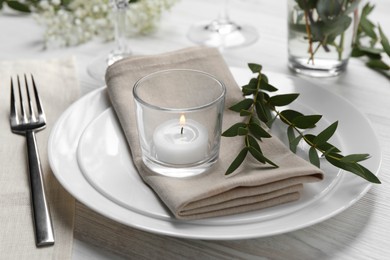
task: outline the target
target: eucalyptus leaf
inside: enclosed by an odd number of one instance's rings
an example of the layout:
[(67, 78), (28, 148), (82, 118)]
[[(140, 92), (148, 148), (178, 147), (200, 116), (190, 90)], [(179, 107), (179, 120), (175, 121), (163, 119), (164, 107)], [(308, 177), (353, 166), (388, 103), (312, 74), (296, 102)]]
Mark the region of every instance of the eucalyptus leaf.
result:
[(248, 63), (248, 67), (250, 68), (253, 73), (260, 73), (262, 69), (262, 66), (258, 64), (252, 63)]
[[(368, 59), (366, 66), (381, 73), (386, 77), (390, 78), (389, 74), (387, 73), (390, 69), (390, 66), (387, 62), (387, 58), (382, 59), (383, 52), (390, 58), (390, 51), (388, 39), (384, 34), (379, 24), (377, 28), (370, 20), (369, 20), (368, 16), (372, 11), (374, 9), (374, 5), (367, 3), (363, 8), (360, 21), (358, 27), (357, 33), (355, 36), (355, 40), (354, 47), (352, 53), (352, 57), (359, 57), (366, 56)], [(383, 49), (379, 48), (378, 40), (380, 43)], [(378, 34), (376, 33), (376, 28), (378, 32)]]
[(358, 49), (365, 53), (375, 54), (377, 55), (382, 53), (383, 51), (384, 50), (380, 49), (368, 46), (369, 47), (361, 46), (357, 47), (360, 48)]
[(293, 93), (289, 94), (283, 94), (277, 95), (270, 97), (269, 103), (274, 106), (285, 106), (293, 102), (299, 95), (298, 93)]
[(330, 148), (326, 150), (324, 149), (322, 150), (326, 152), (323, 153), (323, 156), (325, 156), (331, 153), (335, 153), (340, 152), (335, 150), (339, 150), (337, 148), (333, 146), (334, 147), (330, 147)]
[(366, 19), (362, 18), (359, 24), (360, 25), (362, 30), (370, 37), (373, 39), (377, 39), (377, 36), (374, 30), (374, 25), (371, 23)]
[(288, 126), (287, 130), (287, 134), (289, 142), (290, 144), (296, 137), (294, 132), (294, 128), (291, 124), (290, 126)]
[(239, 153), (238, 155), (231, 164), (228, 168), (226, 172), (225, 171), (225, 175), (228, 175), (235, 171), (242, 163), (244, 160), (248, 152), (248, 148), (246, 147), (244, 147)]
[(314, 140), (316, 136), (312, 134), (308, 133), (309, 134), (305, 134), (304, 137), (308, 142), (313, 143), (313, 139)]
[(229, 109), (236, 112), (240, 112), (242, 110), (248, 110), (251, 106), (253, 103), (253, 99), (249, 98), (245, 99), (244, 99), (236, 104), (230, 107)]
[(259, 145), (255, 138), (250, 135), (248, 135), (247, 138), (248, 147), (250, 146), (255, 148), (255, 149), (261, 153), (262, 153), (261, 147)]
[(362, 10), (362, 17), (366, 17), (373, 11), (374, 7), (374, 5), (369, 4), (371, 3), (366, 3)]
[(244, 123), (237, 123), (235, 124), (228, 129), (222, 133), (222, 136), (228, 137), (232, 137), (237, 136), (239, 132), (239, 128), (245, 128), (247, 125)]
[(305, 10), (309, 10), (310, 9), (315, 8), (315, 7), (317, 4), (318, 0), (295, 0), (301, 9)]
[(268, 127), (271, 128), (273, 124), (277, 118), (277, 115), (276, 115), (272, 117), (271, 118), (269, 121), (265, 122)]
[(321, 21), (317, 21), (310, 24), (310, 30), (312, 35), (311, 36), (312, 42), (321, 42), (324, 40), (325, 36), (326, 35), (324, 31), (325, 23)]
[(263, 128), (258, 124), (252, 123), (251, 123), (249, 125), (249, 130), (253, 135), (255, 137), (260, 140), (262, 139), (260, 138), (269, 138), (271, 137), (270, 133)]
[(386, 52), (389, 57), (390, 55), (390, 45), (388, 39), (383, 32), (380, 25), (379, 24), (378, 28), (381, 40), (381, 43), (385, 52)]
[(390, 70), (390, 66), (385, 63), (384, 61), (380, 60), (368, 60), (370, 61), (366, 62), (366, 65), (371, 68), (375, 69), (386, 70)]
[(252, 124), (257, 124), (261, 126), (261, 122), (263, 122), (258, 118), (254, 116), (250, 117), (249, 123)]
[[(370, 58), (371, 59), (381, 59), (381, 55), (376, 53), (372, 53), (372, 49), (373, 50), (371, 47), (355, 46), (354, 47), (352, 51), (351, 56), (352, 57), (359, 57), (366, 56)], [(369, 50), (368, 52), (366, 51), (364, 51), (364, 49)], [(380, 49), (379, 51), (381, 51)]]
[(294, 131), (294, 127), (290, 125), (287, 129), (287, 134), (289, 142), (289, 147), (292, 152), (296, 153), (296, 149), (298, 144), (302, 137), (299, 134), (298, 139), (295, 135)]
[(30, 7), (28, 5), (18, 1), (6, 1), (7, 4), (10, 8), (20, 12), (29, 13), (31, 12)]
[(289, 142), (289, 146), (290, 150), (294, 153), (296, 153), (297, 147), (299, 143), (302, 139), (303, 137), (300, 135), (298, 135), (295, 139)]
[(313, 141), (316, 145), (325, 143), (332, 137), (336, 130), (338, 125), (338, 121), (335, 122), (325, 129), (315, 137)]
[(245, 84), (242, 88), (242, 91), (244, 95), (250, 95), (254, 94), (258, 91), (257, 87), (258, 83), (258, 79), (256, 78), (252, 78), (246, 86)]
[(239, 127), (237, 132), (239, 136), (244, 136), (248, 134), (249, 130), (245, 127)]
[(278, 90), (278, 89), (270, 84), (269, 84), (267, 80), (262, 78), (260, 82), (260, 89), (265, 90), (270, 92), (274, 92)]
[(256, 149), (256, 147), (254, 146), (249, 146), (248, 149), (251, 155), (258, 161), (262, 163), (267, 163), (277, 168), (279, 166), (272, 161), (266, 157), (264, 155), (261, 151), (261, 150)]
[[(334, 152), (332, 153), (337, 153), (341, 152), (338, 148), (331, 144), (327, 142), (326, 143), (318, 144), (315, 146), (322, 151), (325, 151), (325, 153)], [(313, 139), (314, 140), (315, 136)]]
[(319, 157), (317, 151), (315, 147), (310, 147), (309, 152), (309, 159), (311, 163), (319, 168), (320, 168), (320, 162)]
[[(352, 22), (352, 18), (346, 15), (342, 15), (340, 16), (328, 23), (325, 23), (323, 27), (323, 30), (326, 35), (330, 35), (334, 37), (340, 35), (348, 29)], [(332, 42), (332, 40), (327, 41), (330, 42)]]
[(355, 162), (359, 162), (367, 159), (371, 157), (370, 156), (369, 154), (353, 154), (345, 156), (340, 159), (341, 162), (348, 162), (352, 163)]
[(270, 99), (270, 95), (269, 94), (265, 92), (261, 92), (262, 97), (264, 101), (264, 103), (268, 103)]
[(244, 110), (244, 109), (240, 111), (240, 116), (249, 116), (253, 113), (252, 112), (248, 110)]
[(266, 75), (261, 73), (261, 80), (264, 80), (267, 84), (269, 82), (268, 77)]
[(306, 129), (313, 128), (317, 125), (315, 124), (323, 117), (320, 115), (302, 115), (304, 116), (299, 116), (295, 118), (292, 122), (295, 126), (301, 129)]
[(246, 85), (242, 87), (242, 92), (244, 96), (252, 95), (256, 93), (257, 91), (256, 87), (254, 90), (251, 86), (248, 85)]
[(265, 159), (263, 154), (258, 151), (258, 150), (251, 146), (249, 147), (248, 147), (250, 154), (258, 161), (264, 164), (265, 163), (266, 163)]
[(321, 18), (322, 20), (326, 20), (334, 18), (334, 17), (339, 15), (342, 10), (344, 0), (318, 0), (317, 4), (316, 5), (316, 9), (318, 14)]
[(271, 119), (268, 116), (268, 114), (265, 107), (264, 106), (261, 101), (258, 101), (255, 103), (256, 113), (260, 120), (264, 122), (267, 122)]
[(280, 167), (275, 163), (266, 157), (264, 157), (264, 158), (266, 162), (267, 163), (275, 167), (276, 168)]
[(300, 116), (303, 116), (303, 114), (297, 111), (289, 109), (287, 109), (282, 111), (281, 112), (281, 119), (284, 123), (289, 124), (296, 118)]

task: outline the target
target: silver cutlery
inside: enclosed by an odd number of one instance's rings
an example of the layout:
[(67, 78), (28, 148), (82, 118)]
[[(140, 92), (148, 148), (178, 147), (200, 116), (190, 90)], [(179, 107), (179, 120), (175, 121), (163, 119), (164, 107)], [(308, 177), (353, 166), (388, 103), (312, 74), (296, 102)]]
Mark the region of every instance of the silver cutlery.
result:
[[(20, 82), (19, 76), (17, 76), (17, 91), (19, 94), (19, 100), (20, 112), (18, 109), (17, 101), (15, 98), (15, 92), (13, 79), (11, 77), (11, 94), (10, 117), (11, 130), (14, 133), (26, 136), (28, 157), (29, 173), (33, 219), (35, 232), (36, 244), (37, 247), (52, 245), (54, 244), (54, 233), (49, 210), (46, 198), (41, 164), (38, 151), (35, 135), (35, 133), (45, 128), (46, 126), (46, 119), (33, 76), (31, 74), (31, 83), (34, 96), (30, 95), (30, 87), (26, 75), (24, 75), (24, 83), (25, 87), (24, 92)], [(27, 103), (28, 111), (25, 110)], [(23, 96), (27, 97), (26, 101)]]

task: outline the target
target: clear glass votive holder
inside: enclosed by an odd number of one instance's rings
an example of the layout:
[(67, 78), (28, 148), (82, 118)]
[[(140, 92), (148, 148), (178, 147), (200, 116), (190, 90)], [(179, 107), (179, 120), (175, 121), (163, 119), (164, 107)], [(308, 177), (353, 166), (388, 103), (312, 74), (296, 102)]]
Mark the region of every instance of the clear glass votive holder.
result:
[(217, 161), (219, 153), (223, 114), (226, 89), (223, 83), (210, 74), (201, 71), (185, 69), (170, 69), (156, 72), (148, 75), (137, 81), (133, 89), (136, 113), (138, 132), (142, 154), (143, 163), (151, 170), (156, 173), (172, 177), (187, 177), (196, 175), (206, 172)]

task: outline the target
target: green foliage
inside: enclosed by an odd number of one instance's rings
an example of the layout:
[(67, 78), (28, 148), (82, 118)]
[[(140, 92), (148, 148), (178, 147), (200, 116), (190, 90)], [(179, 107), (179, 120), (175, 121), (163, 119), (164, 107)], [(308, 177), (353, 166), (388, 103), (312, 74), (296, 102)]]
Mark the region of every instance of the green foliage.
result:
[(370, 68), (375, 70), (390, 78), (390, 65), (386, 63), (382, 56), (390, 57), (390, 46), (389, 41), (385, 34), (384, 34), (380, 25), (376, 26), (369, 18), (369, 14), (373, 11), (374, 5), (368, 3), (363, 7), (358, 28), (351, 56), (354, 57), (367, 57), (366, 65)]
[[(235, 171), (241, 164), (249, 153), (259, 162), (265, 164), (267, 163), (275, 167), (278, 166), (274, 163), (263, 154), (261, 149), (259, 143), (263, 138), (270, 138), (271, 136), (261, 123), (260, 117), (264, 121), (269, 121), (271, 116), (270, 112), (266, 109), (264, 101), (271, 99), (261, 91), (261, 86), (265, 86), (270, 91), (274, 91), (278, 89), (268, 84), (268, 79), (261, 74), (262, 66), (257, 64), (247, 64), (253, 73), (257, 73), (259, 77), (251, 79), (247, 85), (243, 86), (242, 90), (244, 97), (250, 94), (254, 98), (246, 98), (242, 100), (230, 107), (230, 110), (240, 113), (241, 116), (246, 118), (245, 122), (239, 122), (233, 125), (222, 133), (222, 136), (228, 137), (239, 136), (243, 136), (244, 140), (244, 147), (237, 156), (228, 168), (225, 174), (228, 175)], [(288, 96), (279, 95), (281, 96), (279, 98), (275, 98), (275, 103), (289, 103), (294, 99), (296, 95)]]
[[(303, 25), (299, 18), (297, 21), (293, 21), (289, 24), (290, 30), (307, 34), (305, 38), (309, 45), (308, 51), (310, 56), (308, 62), (309, 64), (310, 60), (314, 65), (314, 57), (317, 51), (322, 47), (328, 53), (330, 50), (329, 46), (334, 46), (338, 54), (339, 59), (341, 59), (344, 48), (344, 32), (352, 25), (352, 18), (348, 16), (355, 10), (358, 4), (359, 0), (295, 0), (298, 6), (303, 12), (302, 18), (304, 18), (304, 23)], [(340, 40), (337, 44), (336, 40), (340, 35)], [(316, 42), (316, 48), (312, 47)]]
[(32, 0), (26, 1), (5, 0), (4, 0), (0, 0), (0, 9), (2, 9), (5, 3), (10, 9), (12, 9), (19, 12), (26, 13), (30, 13), (31, 11), (32, 6), (35, 6), (39, 1), (35, 0), (37, 1)]
[[(263, 66), (251, 63), (248, 67), (258, 76), (250, 80), (242, 91), (245, 98), (250, 88), (252, 97), (243, 99), (229, 109), (241, 114), (239, 115), (246, 118), (243, 121), (235, 124), (225, 131), (222, 135), (226, 137), (241, 136), (244, 138), (243, 147), (237, 156), (228, 168), (225, 174), (228, 175), (234, 172), (244, 161), (248, 153), (260, 163), (265, 164), (269, 164), (274, 167), (279, 167), (274, 163), (263, 152), (260, 144), (263, 138), (270, 138), (271, 135), (264, 126), (264, 124), (271, 125), (274, 120), (278, 118), (287, 125), (287, 134), (290, 150), (295, 153), (298, 145), (302, 140), (309, 146), (308, 153), (309, 161), (315, 166), (320, 167), (320, 157), (324, 158), (333, 165), (339, 168), (355, 174), (373, 183), (381, 183), (379, 179), (370, 171), (359, 163), (369, 158), (369, 154), (358, 154), (342, 155), (340, 150), (329, 142), (329, 141), (336, 131), (338, 126), (338, 121), (334, 122), (316, 135), (308, 133), (304, 133), (301, 129), (307, 129), (314, 128), (322, 117), (321, 115), (305, 115), (302, 113), (291, 109), (279, 110), (276, 107), (282, 107), (290, 104), (297, 99), (299, 94), (295, 93), (289, 94), (283, 94), (270, 96), (269, 93), (278, 91), (276, 87), (269, 88), (268, 78), (261, 71)], [(299, 1), (303, 4), (312, 3), (309, 1)], [(337, 0), (335, 8), (337, 9)]]

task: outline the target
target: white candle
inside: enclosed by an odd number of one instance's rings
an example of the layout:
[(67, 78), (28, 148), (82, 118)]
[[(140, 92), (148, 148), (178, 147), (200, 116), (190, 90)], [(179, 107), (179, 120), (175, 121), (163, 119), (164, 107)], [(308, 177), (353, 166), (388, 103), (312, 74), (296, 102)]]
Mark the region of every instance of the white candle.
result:
[(207, 154), (208, 142), (208, 135), (207, 130), (204, 126), (193, 120), (186, 120), (183, 114), (180, 119), (167, 121), (156, 128), (153, 135), (153, 141), (157, 159), (162, 162), (173, 164), (189, 164), (198, 162), (205, 158)]

